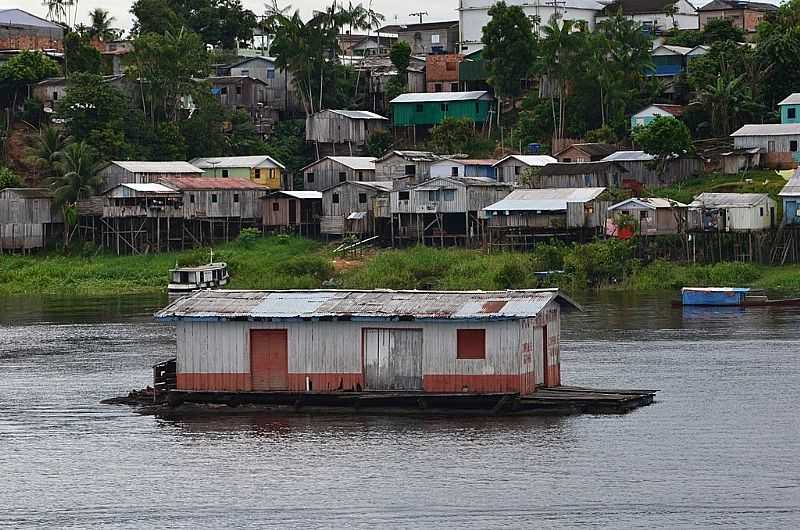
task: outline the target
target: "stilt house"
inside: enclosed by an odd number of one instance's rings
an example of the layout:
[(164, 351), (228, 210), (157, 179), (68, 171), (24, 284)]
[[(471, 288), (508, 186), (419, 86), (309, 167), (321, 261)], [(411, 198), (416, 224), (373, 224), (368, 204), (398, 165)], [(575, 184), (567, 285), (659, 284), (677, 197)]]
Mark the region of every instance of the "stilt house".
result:
[(55, 206), (52, 193), (47, 188), (6, 188), (0, 191), (0, 251), (7, 250), (31, 250), (45, 247), (47, 243), (63, 233), (64, 223), (62, 210)]
[(295, 391), (316, 392), (390, 390), (397, 392), (461, 393), (466, 394), (510, 392), (525, 394), (560, 385), (560, 312), (578, 307), (556, 289), (488, 292), (360, 291), (253, 291), (207, 290), (179, 299), (155, 315), (156, 320), (175, 324), (177, 347), (177, 390), (221, 392)]
[(384, 221), (388, 221), (388, 209), (376, 201), (383, 199), (383, 204), (388, 205), (388, 199), (392, 186), (392, 181), (374, 181), (372, 182), (345, 182), (332, 186), (322, 192), (322, 202), (321, 233), (333, 235), (356, 234), (360, 236), (383, 233)]
[(161, 178), (182, 177), (201, 177), (204, 171), (187, 162), (179, 161), (154, 162), (150, 161), (112, 161), (97, 174), (105, 181), (105, 189), (109, 189), (121, 183), (143, 183), (158, 182)]
[(436, 162), (442, 160), (442, 157), (427, 151), (394, 150), (387, 153), (375, 161), (375, 166), (376, 178), (380, 180), (407, 179), (408, 184), (414, 184), (430, 178), (431, 165)]
[(334, 155), (338, 154), (353, 156), (365, 145), (373, 134), (384, 131), (388, 122), (388, 118), (372, 112), (361, 110), (348, 110), (326, 109), (306, 117), (306, 140), (315, 143), (322, 148), (325, 153)]
[(621, 238), (635, 234), (646, 235), (653, 235), (676, 234), (685, 230), (687, 218), (687, 205), (679, 202), (663, 198), (631, 198), (613, 205), (608, 208), (609, 219), (614, 226), (614, 235)]
[(765, 193), (703, 193), (695, 197), (694, 201), (688, 205), (689, 215), (688, 229), (698, 231), (754, 231), (763, 230), (776, 226), (776, 202)]
[(541, 168), (548, 164), (557, 162), (556, 158), (546, 155), (508, 155), (494, 164), (497, 181), (507, 183), (518, 184), (521, 178), (532, 168)]
[(322, 213), (322, 193), (317, 191), (273, 191), (264, 197), (264, 205), (262, 225), (266, 231), (296, 232), (302, 235), (319, 235), (320, 220)]
[(347, 181), (376, 181), (375, 158), (371, 157), (361, 157), (327, 156), (302, 168), (303, 181), (305, 190), (322, 191), (334, 185)]

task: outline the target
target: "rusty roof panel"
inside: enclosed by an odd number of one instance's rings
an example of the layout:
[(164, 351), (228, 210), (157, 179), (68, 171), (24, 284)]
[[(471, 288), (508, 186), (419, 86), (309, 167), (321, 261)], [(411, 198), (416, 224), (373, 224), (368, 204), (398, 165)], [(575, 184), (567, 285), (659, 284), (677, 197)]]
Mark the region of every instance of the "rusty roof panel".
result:
[(435, 320), (469, 320), (516, 319), (534, 317), (550, 302), (555, 301), (568, 308), (578, 308), (576, 304), (554, 289), (539, 290), (454, 292), (450, 291), (397, 291), (385, 290), (363, 291), (318, 290), (270, 291), (250, 291), (206, 290), (178, 300), (154, 316), (161, 320), (201, 319), (221, 320), (227, 319), (244, 320), (296, 319)]

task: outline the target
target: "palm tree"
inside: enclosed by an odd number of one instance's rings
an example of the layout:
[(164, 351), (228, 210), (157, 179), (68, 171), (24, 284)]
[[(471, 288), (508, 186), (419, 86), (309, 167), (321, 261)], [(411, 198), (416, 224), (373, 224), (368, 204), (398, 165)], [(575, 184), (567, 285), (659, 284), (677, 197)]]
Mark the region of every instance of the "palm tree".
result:
[(52, 176), (55, 170), (56, 164), (64, 148), (72, 139), (65, 135), (62, 130), (53, 126), (42, 126), (26, 151), (26, 155), (27, 161), (41, 171), (41, 175), (48, 177)]
[(70, 205), (97, 192), (102, 183), (102, 179), (98, 174), (102, 167), (93, 148), (85, 142), (70, 143), (64, 148), (55, 164), (56, 174), (51, 180), (50, 185), (55, 195), (56, 203), (63, 205)]
[(114, 17), (110, 16), (108, 11), (101, 8), (96, 8), (89, 13), (91, 24), (88, 30), (90, 37), (99, 39), (101, 41), (113, 40), (118, 36), (118, 31), (111, 26), (115, 19)]
[(755, 109), (749, 89), (744, 82), (744, 74), (736, 77), (732, 77), (722, 72), (714, 82), (701, 89), (691, 104), (707, 111), (711, 118), (711, 128), (714, 134), (721, 137), (728, 136), (742, 115), (747, 115)]

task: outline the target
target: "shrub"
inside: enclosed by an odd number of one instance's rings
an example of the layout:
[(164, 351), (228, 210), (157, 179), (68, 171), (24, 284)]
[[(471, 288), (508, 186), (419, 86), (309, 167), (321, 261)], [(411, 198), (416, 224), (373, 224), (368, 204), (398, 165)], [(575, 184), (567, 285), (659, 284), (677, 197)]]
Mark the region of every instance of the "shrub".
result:
[(22, 186), (22, 182), (21, 178), (17, 175), (9, 168), (0, 166), (0, 190), (7, 188), (13, 188)]
[(257, 229), (253, 228), (245, 228), (240, 231), (238, 241), (243, 247), (248, 248), (252, 248), (255, 244), (262, 236), (261, 232)]
[(287, 260), (282, 267), (282, 272), (288, 276), (303, 277), (310, 277), (319, 282), (325, 281), (331, 278), (335, 271), (332, 263), (324, 257), (311, 255), (313, 256), (300, 256)]

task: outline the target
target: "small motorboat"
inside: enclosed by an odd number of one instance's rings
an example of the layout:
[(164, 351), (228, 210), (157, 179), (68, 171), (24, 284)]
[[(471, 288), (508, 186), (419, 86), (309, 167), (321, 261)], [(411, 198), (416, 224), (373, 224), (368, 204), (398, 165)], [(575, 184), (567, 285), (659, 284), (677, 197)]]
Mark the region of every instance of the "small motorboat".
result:
[(747, 288), (715, 287), (707, 288), (681, 288), (681, 301), (674, 304), (680, 306), (747, 307), (770, 306), (800, 306), (800, 298), (770, 300), (763, 290)]
[(212, 251), (210, 263), (204, 265), (188, 267), (179, 267), (176, 262), (176, 267), (170, 270), (170, 282), (168, 286), (168, 292), (171, 294), (179, 294), (188, 293), (198, 290), (216, 288), (221, 287), (227, 284), (229, 276), (226, 262), (213, 262), (213, 251)]

